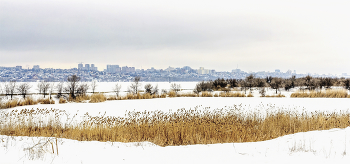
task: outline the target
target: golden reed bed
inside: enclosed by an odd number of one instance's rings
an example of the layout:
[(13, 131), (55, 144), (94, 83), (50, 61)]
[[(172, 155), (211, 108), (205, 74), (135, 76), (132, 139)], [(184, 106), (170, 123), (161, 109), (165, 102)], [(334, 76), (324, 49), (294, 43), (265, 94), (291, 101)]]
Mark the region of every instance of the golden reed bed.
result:
[[(315, 130), (323, 130), (335, 128), (344, 128), (350, 125), (350, 113), (332, 113), (328, 114), (321, 112), (314, 112), (310, 114), (303, 113), (299, 114), (290, 112), (282, 112), (268, 113), (263, 117), (256, 113), (253, 113), (248, 115), (243, 113), (243, 107), (236, 106), (226, 110), (201, 111), (197, 110), (186, 110), (182, 109), (172, 113), (165, 113), (160, 111), (150, 112), (130, 112), (124, 117), (110, 117), (105, 116), (93, 117), (85, 113), (85, 120), (77, 124), (67, 124), (68, 120), (64, 123), (59, 120), (61, 116), (68, 116), (65, 112), (54, 109), (49, 110), (45, 109), (15, 111), (5, 114), (0, 114), (0, 134), (12, 136), (36, 136), (49, 137), (54, 136), (82, 141), (106, 141), (129, 142), (136, 142), (149, 141), (161, 146), (178, 145), (205, 144), (243, 142), (251, 142), (269, 140), (278, 137), (299, 132), (305, 132)], [(44, 121), (37, 118), (50, 115), (52, 119)]]

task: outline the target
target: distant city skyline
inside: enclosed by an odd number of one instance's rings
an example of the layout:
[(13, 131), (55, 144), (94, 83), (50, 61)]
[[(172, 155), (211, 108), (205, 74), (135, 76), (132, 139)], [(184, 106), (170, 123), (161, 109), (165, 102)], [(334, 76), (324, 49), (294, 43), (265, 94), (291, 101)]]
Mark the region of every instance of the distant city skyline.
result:
[[(88, 70), (93, 71), (99, 71), (111, 73), (119, 73), (134, 72), (137, 70), (148, 70), (152, 69), (157, 70), (167, 70), (170, 68), (181, 68), (188, 67), (192, 69), (197, 70), (199, 74), (207, 74), (211, 71), (220, 72), (231, 72), (242, 71), (248, 73), (268, 72), (270, 73), (277, 72), (293, 74), (307, 74), (328, 75), (336, 75), (340, 76), (344, 75), (346, 76), (350, 75), (350, 74), (346, 72), (332, 73), (328, 73), (306, 72), (299, 72), (295, 69), (282, 70), (278, 68), (277, 68), (273, 70), (264, 70), (254, 71), (241, 69), (238, 67), (232, 69), (227, 71), (221, 71), (214, 69), (216, 68), (211, 68), (201, 67), (197, 68), (189, 66), (185, 66), (175, 67), (169, 66), (166, 68), (157, 68), (153, 67), (145, 68), (137, 68), (133, 66), (127, 66), (116, 64), (108, 64), (101, 68), (99, 70), (95, 63), (85, 63), (81, 62), (76, 64), (76, 67), (62, 68), (43, 67), (39, 65), (34, 65), (30, 68), (28, 64), (27, 67), (20, 65), (12, 66), (8, 66), (11, 67), (21, 69), (32, 69), (36, 70), (40, 68), (41, 69), (72, 69), (76, 68), (77, 70), (86, 71)], [(120, 71), (110, 71), (113, 69), (117, 69)], [(1, 66), (0, 64), (0, 68), (3, 67), (8, 67), (6, 66)]]
[(79, 62), (92, 63), (102, 71), (107, 64), (116, 64), (138, 68), (156, 68), (179, 67), (188, 65), (194, 68), (202, 67), (222, 71), (229, 71), (238, 67), (243, 70), (252, 71), (273, 71), (277, 68), (284, 72), (289, 69), (304, 73), (333, 74), (350, 73), (350, 21), (350, 1), (318, 1), (314, 0), (306, 1), (301, 0), (289, 1), (266, 0), (236, 1), (223, 0), (213, 1), (185, 0), (172, 1), (146, 0), (126, 0), (112, 1), (108, 0), (94, 1), (72, 0), (53, 1), (39, 0), (24, 1), (20, 0), (2, 0), (0, 4), (0, 66), (22, 65), (24, 67), (38, 65), (45, 67), (68, 69), (75, 67)]

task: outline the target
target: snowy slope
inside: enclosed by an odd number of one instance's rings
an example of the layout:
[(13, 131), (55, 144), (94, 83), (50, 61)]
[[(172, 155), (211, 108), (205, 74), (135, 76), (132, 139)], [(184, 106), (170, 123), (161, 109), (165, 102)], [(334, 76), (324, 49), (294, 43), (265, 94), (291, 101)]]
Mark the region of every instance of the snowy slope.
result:
[[(232, 143), (201, 145), (177, 146), (160, 147), (148, 142), (136, 143), (105, 142), (89, 141), (77, 141), (66, 139), (58, 139), (58, 155), (56, 154), (56, 146), (54, 143), (54, 149), (55, 153), (53, 153), (51, 143), (41, 149), (45, 151), (40, 153), (38, 149), (31, 153), (25, 148), (31, 147), (40, 141), (45, 142), (45, 138), (29, 137), (14, 137), (0, 136), (0, 163), (5, 164), (15, 164), (19, 163), (32, 164), (48, 163), (57, 164), (74, 164), (81, 163), (85, 164), (108, 163), (152, 163), (156, 164), (171, 163), (175, 164), (184, 163), (206, 163), (210, 164), (217, 163), (270, 163), (274, 164), (287, 163), (316, 163), (320, 164), (325, 163), (349, 163), (350, 159), (350, 128), (344, 129), (336, 129), (321, 131), (316, 131), (294, 134), (267, 141), (251, 143)], [(54, 139), (51, 140), (55, 143)]]

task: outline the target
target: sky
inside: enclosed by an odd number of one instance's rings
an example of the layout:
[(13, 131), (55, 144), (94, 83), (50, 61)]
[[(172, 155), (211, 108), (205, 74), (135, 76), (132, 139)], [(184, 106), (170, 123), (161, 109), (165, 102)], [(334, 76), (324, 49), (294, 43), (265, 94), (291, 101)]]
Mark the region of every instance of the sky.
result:
[(350, 61), (350, 1), (320, 1), (308, 0), (279, 1), (267, 0), (263, 1), (203, 0), (179, 0), (175, 1), (153, 0), (49, 0), (0, 0), (0, 66), (13, 66), (20, 65), (26, 68), (37, 64), (42, 68), (74, 68), (81, 62), (85, 64), (94, 64), (101, 70), (105, 69), (107, 64), (113, 64), (146, 69), (152, 67), (159, 69), (188, 66), (197, 69), (201, 67), (218, 71), (230, 71), (237, 68), (246, 71), (273, 71), (278, 68), (285, 73), (288, 69), (295, 70), (299, 73), (310, 73), (331, 74), (350, 73), (349, 65)]

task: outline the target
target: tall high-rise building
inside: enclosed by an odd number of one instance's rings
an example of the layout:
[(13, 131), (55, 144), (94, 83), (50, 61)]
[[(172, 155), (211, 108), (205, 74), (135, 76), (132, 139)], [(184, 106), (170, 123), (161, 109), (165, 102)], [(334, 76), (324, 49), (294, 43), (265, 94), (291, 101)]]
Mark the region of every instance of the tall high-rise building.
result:
[(78, 65), (78, 69), (80, 70), (84, 70), (82, 69), (84, 68), (82, 63), (79, 63)]
[(85, 70), (88, 71), (90, 70), (90, 64), (85, 64)]
[(135, 72), (135, 67), (131, 67), (126, 66), (122, 67), (122, 70), (120, 70), (124, 73)]
[(34, 65), (33, 68), (33, 70), (39, 70), (40, 69), (39, 65)]
[(120, 68), (119, 65), (107, 65), (107, 67), (106, 72), (111, 73), (113, 73), (120, 72)]

